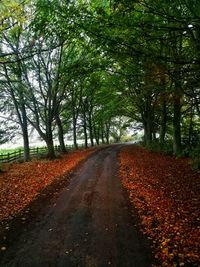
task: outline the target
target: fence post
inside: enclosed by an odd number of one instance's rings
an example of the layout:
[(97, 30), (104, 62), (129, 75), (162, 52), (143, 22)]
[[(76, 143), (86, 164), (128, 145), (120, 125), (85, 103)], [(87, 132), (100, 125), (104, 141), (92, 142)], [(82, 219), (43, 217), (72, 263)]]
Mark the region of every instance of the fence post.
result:
[(7, 155), (8, 161), (9, 163), (10, 160), (10, 155), (9, 151)]

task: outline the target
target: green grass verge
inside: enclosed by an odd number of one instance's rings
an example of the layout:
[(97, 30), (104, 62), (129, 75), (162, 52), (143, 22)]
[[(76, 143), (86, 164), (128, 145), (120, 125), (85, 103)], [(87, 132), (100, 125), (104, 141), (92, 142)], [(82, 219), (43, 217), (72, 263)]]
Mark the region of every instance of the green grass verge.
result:
[(0, 155), (3, 154), (11, 153), (15, 151), (19, 151), (20, 149), (23, 150), (23, 148), (18, 147), (20, 148), (15, 148), (11, 149), (13, 148), (7, 149), (0, 149)]

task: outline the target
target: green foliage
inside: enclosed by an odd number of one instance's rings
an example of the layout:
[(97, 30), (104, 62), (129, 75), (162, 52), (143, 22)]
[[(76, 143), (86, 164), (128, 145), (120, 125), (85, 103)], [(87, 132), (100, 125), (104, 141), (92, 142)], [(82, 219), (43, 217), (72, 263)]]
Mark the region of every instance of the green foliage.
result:
[(162, 144), (161, 145), (158, 141), (154, 141), (150, 142), (150, 144), (146, 146), (149, 149), (153, 151), (156, 151), (162, 153), (166, 155), (173, 155), (173, 144), (172, 140), (164, 140), (166, 141)]
[(123, 135), (121, 138), (121, 142), (128, 142), (133, 141), (133, 137), (129, 135)]
[[(199, 90), (200, 30), (198, 22), (200, 6), (199, 2), (194, 0), (132, 1), (91, 1), (81, 0), (77, 1), (43, 0), (31, 1), (9, 0), (2, 0), (0, 4), (0, 41), (0, 72), (4, 75), (0, 80), (0, 84), (3, 92), (2, 99), (6, 98), (8, 104), (4, 105), (3, 99), (1, 106), (12, 114), (17, 115), (19, 124), (23, 125), (22, 110), (27, 114), (27, 124), (36, 128), (43, 140), (47, 140), (50, 135), (55, 134), (55, 130), (58, 126), (56, 120), (59, 116), (62, 128), (67, 134), (71, 129), (78, 133), (84, 133), (86, 139), (89, 134), (97, 139), (108, 139), (112, 135), (115, 140), (120, 140), (125, 132), (124, 121), (116, 123), (118, 118), (125, 116), (130, 118), (129, 125), (133, 120), (138, 124), (142, 125), (145, 134), (144, 139), (149, 148), (169, 154), (173, 153), (177, 155), (190, 155), (190, 148), (198, 146), (192, 144), (194, 135), (199, 132)], [(182, 139), (189, 140), (186, 145), (177, 141)]]

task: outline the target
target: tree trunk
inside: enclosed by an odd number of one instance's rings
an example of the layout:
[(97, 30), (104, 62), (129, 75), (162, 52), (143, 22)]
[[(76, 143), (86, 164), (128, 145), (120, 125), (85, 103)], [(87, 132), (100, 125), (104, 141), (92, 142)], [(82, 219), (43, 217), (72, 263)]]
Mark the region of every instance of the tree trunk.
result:
[(47, 126), (46, 133), (47, 131), (47, 137), (45, 141), (46, 141), (48, 151), (47, 156), (50, 159), (54, 159), (56, 157), (54, 148), (53, 139), (52, 128), (50, 122)]
[(23, 95), (21, 101), (22, 99), (21, 108), (22, 118), (21, 127), (23, 135), (24, 152), (24, 161), (29, 161), (30, 159), (30, 151), (29, 144), (28, 127), (27, 118), (25, 104), (24, 106), (24, 102)]
[(190, 119), (188, 133), (188, 141), (190, 149), (192, 148), (192, 142), (193, 128), (193, 117), (194, 113), (193, 108), (192, 106), (190, 113)]
[(76, 118), (74, 113), (73, 116), (73, 137), (74, 145), (75, 149), (78, 149), (77, 140), (77, 136), (76, 125), (77, 123)]
[(100, 136), (96, 135), (95, 140), (96, 140), (96, 144), (99, 145), (99, 137)]
[(29, 161), (30, 159), (30, 153), (29, 142), (28, 131), (26, 126), (23, 126), (22, 128), (23, 136), (24, 152), (24, 161)]
[(55, 152), (54, 147), (53, 140), (50, 140), (50, 139), (46, 141), (48, 151), (47, 156), (49, 159), (53, 159), (57, 156), (55, 156)]
[(92, 120), (91, 113), (89, 113), (89, 118), (88, 122), (89, 126), (88, 124), (89, 128), (89, 132), (91, 145), (93, 147), (94, 146), (93, 135), (93, 131)]
[(100, 132), (99, 125), (95, 125), (94, 128), (94, 133), (97, 146), (98, 144), (99, 146), (99, 138)]
[[(20, 90), (16, 90), (13, 87), (10, 81), (10, 77), (7, 69), (5, 65), (4, 67), (5, 75), (8, 82), (11, 98), (12, 96), (12, 101), (13, 101), (17, 116), (21, 129), (23, 137), (24, 149), (24, 161), (26, 161), (30, 160), (30, 150), (29, 145), (28, 126), (28, 122), (25, 104), (23, 93), (23, 88), (21, 88), (21, 83), (18, 89)], [(19, 81), (21, 81), (21, 70), (19, 66), (18, 72), (19, 70), (18, 77)], [(16, 91), (18, 92), (19, 91), (19, 99), (17, 100), (16, 94), (15, 96)]]
[(99, 137), (97, 137), (96, 140), (97, 145), (101, 144), (100, 143), (99, 140)]
[(152, 140), (152, 132), (151, 125), (151, 121), (149, 116), (147, 116), (147, 129), (146, 136), (147, 140), (146, 138), (147, 142), (147, 146), (151, 144)]
[(143, 119), (143, 123), (144, 135), (144, 143), (146, 147), (147, 144), (147, 128), (146, 121), (147, 120)]
[(102, 144), (105, 144), (104, 133), (104, 125), (101, 121), (101, 125), (99, 130), (100, 132), (100, 136)]
[(106, 128), (106, 135), (105, 133), (106, 137), (106, 143), (109, 144), (109, 140), (110, 130), (110, 124), (108, 123), (105, 124)]
[(62, 122), (61, 122), (59, 114), (56, 114), (56, 122), (58, 129), (58, 136), (60, 147), (60, 151), (63, 153), (67, 152), (66, 151), (66, 149), (64, 141), (64, 136)]
[(88, 139), (87, 132), (87, 128), (86, 115), (84, 110), (83, 113), (83, 126), (84, 134), (85, 144), (85, 148), (88, 148)]
[(106, 132), (106, 143), (109, 144), (109, 136)]
[(152, 127), (153, 121), (152, 123), (153, 118), (152, 114), (151, 103), (149, 97), (147, 97), (145, 103), (144, 112), (143, 110), (141, 114), (142, 116), (143, 125), (144, 131), (144, 140), (145, 146), (149, 146), (151, 144), (152, 140)]
[(149, 146), (151, 144), (152, 140), (152, 136), (151, 121), (150, 123), (149, 118), (146, 118), (144, 122), (143, 120), (144, 135), (144, 140), (145, 146)]
[(163, 100), (162, 106), (161, 117), (160, 133), (160, 141), (161, 147), (164, 143), (166, 133), (167, 117), (167, 109), (166, 100)]
[(152, 140), (152, 132), (151, 121), (149, 115), (145, 115), (147, 116), (145, 117), (143, 122), (144, 134), (144, 140), (145, 146), (149, 146), (151, 144)]
[(174, 111), (173, 118), (173, 150), (175, 155), (179, 155), (181, 152), (181, 94), (180, 85), (177, 81), (175, 84), (175, 92), (173, 104)]
[(152, 116), (153, 118), (152, 114), (151, 105), (149, 98), (147, 101), (147, 107), (146, 105), (147, 110), (146, 114), (146, 118), (147, 134), (147, 145), (150, 145), (152, 141), (152, 123), (153, 125)]

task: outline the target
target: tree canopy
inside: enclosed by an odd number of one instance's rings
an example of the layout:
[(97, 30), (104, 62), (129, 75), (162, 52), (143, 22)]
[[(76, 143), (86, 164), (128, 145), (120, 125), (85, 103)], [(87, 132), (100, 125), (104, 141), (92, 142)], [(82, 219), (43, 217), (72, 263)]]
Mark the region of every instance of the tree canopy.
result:
[[(113, 138), (116, 142), (120, 139), (123, 131), (126, 127), (133, 125), (144, 132), (143, 143), (148, 146), (155, 146), (162, 150), (173, 151), (174, 155), (188, 154), (192, 151), (197, 151), (200, 144), (200, 29), (200, 3), (196, 0), (133, 1), (125, 0), (96, 1), (42, 0), (14, 0), (10, 1), (4, 0), (0, 2), (0, 94), (5, 97), (0, 98), (1, 104), (10, 114), (7, 119), (15, 116), (20, 127), (24, 140), (25, 159), (29, 160), (29, 134), (31, 127), (36, 128), (41, 138), (47, 143), (49, 157), (53, 158), (55, 154), (53, 146), (55, 138), (58, 137), (62, 151), (65, 152), (64, 135), (72, 132), (75, 147), (79, 138), (84, 138), (85, 146), (108, 142)], [(5, 99), (9, 105), (4, 105)]]

